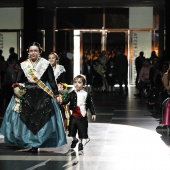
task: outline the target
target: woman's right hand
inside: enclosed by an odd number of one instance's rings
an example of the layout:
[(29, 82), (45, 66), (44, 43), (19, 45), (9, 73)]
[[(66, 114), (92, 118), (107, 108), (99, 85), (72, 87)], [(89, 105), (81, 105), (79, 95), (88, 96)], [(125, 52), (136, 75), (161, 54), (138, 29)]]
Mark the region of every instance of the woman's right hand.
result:
[(60, 104), (62, 103), (62, 98), (59, 96), (58, 96), (55, 98), (57, 103)]

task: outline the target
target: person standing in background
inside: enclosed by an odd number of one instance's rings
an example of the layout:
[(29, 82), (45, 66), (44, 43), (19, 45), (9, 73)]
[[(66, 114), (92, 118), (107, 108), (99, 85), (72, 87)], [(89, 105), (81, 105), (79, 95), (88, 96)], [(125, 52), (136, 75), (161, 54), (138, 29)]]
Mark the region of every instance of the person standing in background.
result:
[(145, 61), (144, 52), (142, 51), (140, 51), (139, 55), (135, 60), (136, 74), (136, 78), (135, 82), (136, 88), (138, 88), (139, 78), (140, 71), (143, 65), (144, 59)]
[(115, 71), (114, 59), (109, 59), (108, 65), (106, 71), (106, 76), (109, 88), (109, 92), (115, 92), (115, 87), (114, 86), (116, 82)]
[(139, 76), (139, 80), (138, 87), (139, 93), (133, 95), (135, 95), (135, 96), (140, 98), (141, 97), (143, 96), (144, 91), (147, 87), (147, 86), (151, 84), (150, 75), (149, 75), (151, 67), (153, 67), (150, 62), (150, 59), (145, 59), (143, 63), (143, 65), (140, 71)]
[(102, 81), (102, 85), (103, 83), (102, 88), (102, 92), (108, 92), (108, 84), (106, 76), (106, 71), (109, 58), (108, 57), (106, 54), (106, 52), (104, 49), (101, 53), (101, 55), (99, 55), (98, 60), (102, 67), (102, 73), (101, 71)]
[[(122, 53), (121, 49), (118, 49), (117, 51), (117, 55), (115, 57), (115, 67), (116, 77), (118, 81), (119, 87), (119, 94), (123, 94), (123, 92), (126, 96), (128, 93), (128, 61), (127, 56)], [(125, 90), (124, 92), (122, 85), (124, 84), (125, 86)]]
[(13, 59), (11, 60), (15, 60), (17, 63), (19, 60), (18, 55), (19, 54), (15, 53), (15, 48), (14, 47), (10, 47), (9, 52), (10, 54), (7, 60), (7, 61)]
[(156, 53), (156, 51), (153, 51), (151, 52), (150, 61), (153, 66), (154, 63), (155, 58), (156, 59), (160, 59), (159, 58)]
[[(52, 52), (52, 53), (48, 55), (48, 59), (53, 69), (56, 83), (57, 84), (59, 85), (66, 82), (66, 71), (64, 67), (65, 66), (60, 65), (59, 63), (59, 59), (58, 55), (54, 52)], [(67, 122), (66, 111), (68, 111), (68, 107), (67, 105), (63, 106), (64, 105), (59, 105), (62, 115), (62, 116), (64, 123), (65, 130), (67, 130)]]
[(3, 54), (3, 50), (0, 49), (0, 61), (5, 61), (5, 59), (3, 55), (1, 54)]
[(86, 57), (84, 57), (83, 64), (83, 73), (86, 77), (87, 83), (87, 85), (90, 85), (90, 87), (89, 91), (92, 91), (93, 75), (94, 72), (93, 67), (93, 62), (91, 57), (89, 56), (91, 55), (86, 55)]
[(0, 63), (0, 114), (2, 114), (3, 116), (4, 112), (4, 100), (5, 102), (4, 97), (5, 93), (4, 95), (4, 90), (2, 89), (2, 85), (4, 82), (4, 80), (5, 72), (8, 66), (7, 61), (3, 60), (3, 58), (1, 58)]
[(48, 59), (53, 69), (56, 82), (57, 83), (61, 83), (59, 82), (65, 83), (66, 81), (66, 71), (64, 67), (64, 66), (59, 64), (59, 59), (58, 55), (54, 52), (52, 52), (52, 53), (48, 55)]
[(10, 58), (8, 61), (8, 65), (6, 71), (5, 69), (4, 80), (2, 86), (2, 88), (4, 92), (4, 108), (6, 109), (10, 101), (12, 96), (13, 96), (13, 92), (12, 83), (13, 85), (16, 81), (18, 72), (19, 69), (18, 64), (17, 64), (15, 59)]

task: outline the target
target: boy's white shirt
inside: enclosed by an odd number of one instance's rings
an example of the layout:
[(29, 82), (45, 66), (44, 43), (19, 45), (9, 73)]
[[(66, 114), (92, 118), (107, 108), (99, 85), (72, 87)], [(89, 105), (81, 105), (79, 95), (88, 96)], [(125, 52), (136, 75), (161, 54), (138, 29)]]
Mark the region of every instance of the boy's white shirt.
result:
[(79, 91), (76, 91), (75, 89), (75, 91), (77, 95), (77, 106), (81, 107), (80, 108), (81, 113), (83, 117), (85, 117), (87, 113), (86, 108), (86, 104), (87, 92), (83, 89)]

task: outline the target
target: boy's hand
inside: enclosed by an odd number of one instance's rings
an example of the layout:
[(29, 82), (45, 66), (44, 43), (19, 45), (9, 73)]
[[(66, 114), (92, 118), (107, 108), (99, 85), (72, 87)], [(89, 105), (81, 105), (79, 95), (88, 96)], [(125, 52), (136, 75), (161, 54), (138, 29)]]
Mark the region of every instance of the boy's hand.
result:
[(92, 115), (92, 120), (95, 121), (96, 119), (96, 115)]

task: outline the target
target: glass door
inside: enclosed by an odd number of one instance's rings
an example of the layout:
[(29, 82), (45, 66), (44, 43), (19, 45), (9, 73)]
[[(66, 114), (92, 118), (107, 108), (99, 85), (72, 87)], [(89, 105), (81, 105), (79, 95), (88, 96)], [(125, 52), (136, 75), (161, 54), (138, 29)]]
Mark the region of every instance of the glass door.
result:
[(97, 51), (95, 50), (101, 51), (101, 36), (102, 36), (100, 32), (83, 32), (82, 35), (82, 41), (83, 51)]

